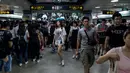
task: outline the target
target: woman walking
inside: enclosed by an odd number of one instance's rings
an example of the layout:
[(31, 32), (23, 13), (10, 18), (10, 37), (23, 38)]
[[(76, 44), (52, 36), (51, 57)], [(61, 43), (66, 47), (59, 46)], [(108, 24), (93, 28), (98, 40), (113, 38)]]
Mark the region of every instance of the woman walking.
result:
[(56, 23), (56, 28), (54, 32), (54, 37), (53, 44), (57, 46), (58, 50), (58, 54), (60, 58), (60, 63), (63, 67), (64, 65), (64, 60), (62, 54), (62, 48), (64, 44), (66, 33), (65, 29), (62, 24), (62, 22), (58, 21)]

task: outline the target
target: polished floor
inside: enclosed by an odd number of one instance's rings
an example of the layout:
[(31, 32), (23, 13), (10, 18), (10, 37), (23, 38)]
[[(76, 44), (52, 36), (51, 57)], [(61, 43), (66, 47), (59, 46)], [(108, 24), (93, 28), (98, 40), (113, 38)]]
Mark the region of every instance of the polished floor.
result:
[[(20, 68), (17, 64), (13, 64), (12, 72), (10, 73), (83, 73), (83, 67), (80, 61), (76, 61), (75, 59), (72, 59), (72, 52), (70, 51), (66, 51), (68, 52), (64, 51), (65, 66), (63, 67), (58, 64), (59, 63), (59, 59), (57, 55), (58, 54), (54, 54), (50, 53), (51, 48), (50, 50), (50, 48), (46, 48), (44, 52), (44, 56), (38, 64), (31, 61), (30, 60), (28, 65), (24, 65), (21, 67)], [(91, 68), (91, 72), (89, 73), (107, 73), (108, 67), (108, 63), (105, 63), (101, 65), (93, 64), (95, 65)]]

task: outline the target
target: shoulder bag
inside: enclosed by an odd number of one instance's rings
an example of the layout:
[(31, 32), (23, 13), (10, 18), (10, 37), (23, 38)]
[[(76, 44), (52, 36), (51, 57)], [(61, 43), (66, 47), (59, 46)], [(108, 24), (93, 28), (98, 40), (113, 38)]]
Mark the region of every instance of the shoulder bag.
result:
[(97, 45), (97, 42), (95, 38), (94, 37), (94, 32), (92, 36), (93, 36), (93, 40), (92, 38), (91, 40), (87, 33), (85, 29), (84, 31), (88, 39), (88, 43), (86, 44), (93, 46)]

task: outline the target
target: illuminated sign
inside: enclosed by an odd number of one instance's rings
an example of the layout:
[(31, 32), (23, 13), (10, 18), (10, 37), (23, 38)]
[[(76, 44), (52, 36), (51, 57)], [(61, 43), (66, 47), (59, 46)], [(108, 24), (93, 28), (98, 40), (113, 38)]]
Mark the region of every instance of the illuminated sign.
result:
[(116, 11), (111, 11), (105, 10), (101, 12), (104, 14), (109, 14), (113, 15), (115, 12)]
[(42, 6), (44, 5), (35, 5), (30, 7), (32, 11), (33, 10), (83, 10), (83, 6), (75, 5), (70, 6), (66, 5), (62, 6), (60, 5), (56, 5), (52, 6), (48, 5)]
[(44, 10), (45, 7), (43, 6), (31, 6), (31, 10)]
[(7, 11), (0, 11), (0, 14), (14, 14), (14, 11), (10, 10), (9, 11), (5, 10)]
[(83, 6), (69, 6), (69, 9), (72, 10), (83, 10)]

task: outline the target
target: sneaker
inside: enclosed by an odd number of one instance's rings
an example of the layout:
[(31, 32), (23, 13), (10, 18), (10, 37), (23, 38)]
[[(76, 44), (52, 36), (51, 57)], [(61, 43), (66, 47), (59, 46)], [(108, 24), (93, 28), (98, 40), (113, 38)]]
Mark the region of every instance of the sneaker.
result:
[(61, 65), (64, 66), (65, 65), (64, 60), (62, 60)]
[(37, 63), (41, 62), (39, 61), (41, 60), (37, 60)]
[(21, 68), (22, 64), (22, 63), (20, 63), (19, 65)]
[(33, 59), (33, 62), (37, 61), (35, 60), (37, 59)]
[(25, 63), (27, 66), (28, 62), (28, 61), (26, 61)]
[(74, 55), (73, 55), (72, 59), (73, 57), (73, 59), (77, 57)]
[(43, 55), (40, 55), (40, 58), (43, 58)]
[(79, 56), (75, 56), (76, 60), (78, 57)]

